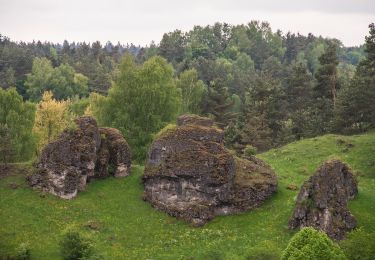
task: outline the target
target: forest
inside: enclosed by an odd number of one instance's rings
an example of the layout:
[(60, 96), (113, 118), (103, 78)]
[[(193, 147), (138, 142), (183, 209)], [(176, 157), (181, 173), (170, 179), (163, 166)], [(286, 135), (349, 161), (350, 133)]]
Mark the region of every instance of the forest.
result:
[[(110, 246), (104, 242), (115, 227), (121, 229), (114, 219), (107, 218), (108, 225), (94, 221), (94, 232), (102, 233), (93, 240), (103, 255), (97, 258), (63, 257), (66, 259), (154, 259), (226, 259), (286, 259), (306, 259), (307, 251), (295, 258), (293, 247), (298, 247), (298, 240), (305, 236), (324, 244), (323, 253), (310, 259), (371, 259), (374, 253), (374, 219), (365, 220), (367, 215), (373, 215), (374, 205), (369, 202), (373, 199), (374, 167), (372, 141), (375, 124), (375, 23), (368, 24), (368, 34), (363, 36), (363, 44), (355, 47), (344, 46), (338, 39), (273, 30), (268, 22), (252, 21), (246, 24), (235, 25), (224, 23), (194, 27), (188, 31), (177, 30), (165, 33), (159, 43), (153, 42), (146, 46), (107, 42), (69, 42), (57, 43), (36, 41), (30, 42), (15, 41), (0, 33), (0, 184), (3, 180), (0, 203), (8, 204), (6, 186), (10, 183), (24, 183), (18, 175), (4, 178), (12, 167), (27, 171), (38, 160), (47, 144), (58, 138), (65, 131), (76, 131), (75, 120), (82, 116), (91, 116), (98, 122), (98, 126), (118, 129), (129, 144), (133, 165), (130, 183), (116, 183), (113, 179), (103, 184), (94, 181), (92, 189), (109, 191), (112, 185), (117, 188), (113, 196), (128, 196), (138, 201), (128, 207), (136, 208), (145, 232), (171, 239), (173, 230), (152, 230), (151, 225), (157, 226), (159, 219), (166, 225), (175, 225), (178, 243), (191, 239), (191, 244), (180, 247), (171, 240), (168, 245), (145, 239), (146, 248), (127, 245), (127, 254), (117, 248), (128, 239), (120, 236), (109, 239)], [(230, 236), (244, 248), (251, 239), (245, 235), (237, 237), (230, 229), (237, 230), (227, 217), (216, 219), (206, 229), (190, 231), (186, 225), (150, 212), (135, 195), (140, 193), (140, 175), (149, 155), (150, 148), (155, 140), (175, 127), (174, 123), (179, 115), (194, 115), (210, 118), (223, 134), (225, 147), (238, 157), (257, 154), (275, 169), (280, 183), (286, 187), (292, 182), (300, 185), (307, 174), (313, 172), (322, 160), (337, 153), (346, 158), (361, 172), (360, 197), (366, 196), (366, 202), (352, 202), (363, 227), (351, 233), (348, 239), (338, 245), (323, 234), (312, 229), (304, 229), (292, 238), (293, 232), (282, 235), (280, 241), (260, 233), (263, 242), (236, 255), (235, 248), (228, 249), (226, 245)], [(259, 210), (255, 210), (255, 232), (259, 232), (263, 217), (271, 221), (271, 212), (280, 214), (282, 219), (288, 218), (291, 212), (282, 208), (283, 199), (288, 199), (288, 204), (298, 195), (283, 191)], [(70, 208), (79, 221), (87, 222), (86, 216), (79, 213), (80, 201), (75, 199), (71, 205), (53, 198), (50, 203), (57, 213), (62, 208)], [(58, 259), (56, 246), (49, 243), (58, 239), (54, 236), (46, 238), (46, 255), (36, 246), (36, 259)], [(10, 257), (23, 239), (18, 238), (7, 244), (0, 241), (0, 258), (7, 259), (35, 259)], [(62, 247), (69, 247), (69, 243), (76, 243), (76, 250), (92, 250), (91, 246), (82, 242), (75, 232), (67, 234)], [(274, 230), (268, 230), (275, 237), (284, 234), (284, 224), (275, 219)], [(199, 251), (199, 241), (207, 236), (213, 240), (217, 237), (217, 243), (202, 242), (207, 251)], [(118, 218), (129, 216), (116, 211), (116, 198), (109, 204)], [(299, 166), (294, 169), (280, 157), (295, 161)], [(238, 215), (239, 226), (246, 226), (245, 215)], [(6, 228), (0, 228), (0, 235), (12, 237)], [(23, 245), (17, 249), (27, 255), (31, 252)], [(30, 191), (16, 195), (26, 200)], [(356, 248), (362, 242), (364, 250), (361, 254)], [(136, 220), (132, 218), (129, 227), (136, 225)], [(346, 144), (346, 150), (334, 150)], [(96, 217), (105, 219), (103, 211)], [(22, 214), (17, 211), (8, 211), (13, 215)], [(312, 139), (321, 145), (315, 148)], [(109, 195), (100, 193), (100, 200)], [(90, 201), (86, 206), (95, 209)], [(132, 238), (130, 243), (141, 243)], [(160, 253), (170, 248), (170, 253)], [(316, 156), (310, 158), (307, 151)], [(48, 208), (39, 208), (47, 213)], [(362, 162), (363, 155), (368, 162)], [(274, 209), (271, 202), (277, 203)]]
[[(369, 26), (370, 31), (361, 47), (344, 47), (339, 40), (277, 31), (273, 32), (269, 23), (253, 21), (248, 24), (234, 25), (217, 23), (206, 27), (196, 26), (189, 32), (175, 31), (164, 34), (160, 43), (144, 47), (107, 43), (103, 47), (100, 42), (86, 43), (65, 42), (61, 44), (34, 42), (30, 43), (14, 42), (5, 36), (0, 37), (0, 64), (1, 108), (1, 125), (3, 135), (10, 135), (14, 154), (12, 161), (31, 159), (41, 145), (59, 134), (74, 117), (87, 113), (93, 114), (101, 125), (116, 127), (127, 137), (133, 150), (133, 158), (142, 163), (153, 135), (170, 122), (179, 114), (192, 113), (212, 117), (226, 133), (226, 144), (241, 153), (246, 145), (252, 145), (260, 152), (300, 139), (331, 133), (353, 134), (366, 131), (375, 125), (373, 62), (375, 58), (375, 32), (374, 23)], [(20, 128), (19, 119), (27, 122)], [(152, 96), (141, 94), (153, 92)]]

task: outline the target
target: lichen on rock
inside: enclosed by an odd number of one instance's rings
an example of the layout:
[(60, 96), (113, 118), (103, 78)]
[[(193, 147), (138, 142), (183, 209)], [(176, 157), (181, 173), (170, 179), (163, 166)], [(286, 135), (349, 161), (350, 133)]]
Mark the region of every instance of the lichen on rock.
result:
[(119, 131), (112, 128), (99, 128), (94, 118), (87, 116), (86, 115), (75, 120), (76, 127), (64, 130), (62, 134), (55, 140), (46, 145), (42, 151), (35, 172), (28, 176), (27, 178), (31, 186), (53, 194), (65, 199), (70, 199), (75, 197), (79, 191), (84, 190), (88, 181), (94, 178), (101, 178), (109, 176), (108, 168), (112, 165), (115, 169), (114, 176), (118, 177), (125, 176), (129, 174), (131, 164), (129, 147)]
[(355, 177), (347, 165), (338, 160), (330, 160), (321, 165), (317, 172), (304, 183), (301, 188), (292, 217), (289, 222), (289, 227), (293, 229), (309, 226), (319, 229), (325, 232), (331, 239), (338, 240), (345, 238), (345, 233), (355, 228), (356, 224), (356, 220), (348, 209), (347, 205), (349, 200), (353, 198), (358, 193), (357, 184)]
[(212, 119), (191, 115), (185, 115), (177, 118), (177, 126), (164, 131), (153, 143), (150, 150), (143, 177), (144, 190), (144, 199), (150, 202), (155, 207), (166, 212), (171, 215), (185, 220), (197, 226), (204, 224), (216, 215), (236, 213), (258, 206), (276, 191), (277, 184), (275, 175), (269, 167), (258, 159), (254, 158), (243, 159), (235, 158), (224, 146), (224, 132), (214, 127)]

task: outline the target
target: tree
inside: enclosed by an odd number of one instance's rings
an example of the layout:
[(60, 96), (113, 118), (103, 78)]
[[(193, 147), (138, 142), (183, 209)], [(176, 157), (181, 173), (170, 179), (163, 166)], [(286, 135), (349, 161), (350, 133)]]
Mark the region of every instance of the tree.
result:
[(30, 159), (33, 153), (35, 145), (34, 138), (32, 134), (32, 128), (34, 123), (35, 111), (35, 105), (29, 102), (24, 102), (22, 98), (14, 88), (4, 90), (0, 88), (0, 125), (5, 126), (8, 128), (6, 135), (10, 134), (10, 143), (12, 144), (14, 151), (14, 156), (12, 161), (21, 161)]
[(293, 63), (292, 66), (291, 73), (288, 78), (287, 76), (285, 89), (286, 99), (288, 106), (288, 111), (289, 117), (292, 121), (291, 130), (296, 139), (299, 139), (309, 134), (308, 133), (309, 120), (308, 114), (311, 101), (312, 87), (312, 76), (308, 71), (306, 65), (302, 63)]
[(225, 128), (236, 115), (232, 111), (235, 102), (232, 98), (229, 88), (232, 84), (233, 81), (232, 70), (233, 67), (230, 61), (223, 58), (220, 58), (208, 63), (209, 65), (207, 82), (208, 86), (207, 97), (203, 106), (203, 112), (207, 114), (211, 115), (221, 128)]
[(8, 163), (11, 162), (15, 154), (15, 151), (12, 142), (10, 131), (7, 125), (5, 124), (0, 124), (0, 162), (4, 164), (5, 168), (6, 168)]
[(314, 91), (315, 97), (324, 99), (328, 99), (332, 100), (333, 108), (334, 108), (336, 104), (337, 92), (339, 88), (337, 76), (337, 67), (338, 63), (337, 50), (337, 46), (334, 42), (330, 42), (324, 52), (319, 58), (320, 66), (315, 76), (318, 83), (314, 87)]
[(63, 64), (58, 67), (54, 69), (51, 79), (49, 81), (49, 87), (44, 90), (49, 90), (53, 92), (54, 97), (59, 100), (66, 99), (76, 96), (80, 96), (81, 97), (86, 95), (88, 90), (88, 78), (80, 73), (76, 73), (74, 69), (70, 66), (66, 64)]
[(58, 101), (53, 98), (52, 92), (46, 91), (43, 95), (42, 100), (37, 104), (37, 108), (35, 117), (35, 121), (33, 131), (38, 140), (37, 147), (38, 153), (44, 146), (46, 144), (57, 137), (69, 124), (71, 120), (71, 116), (69, 112), (70, 101)]
[(326, 234), (320, 231), (318, 231), (310, 227), (307, 227), (302, 229), (292, 237), (287, 247), (283, 252), (281, 259), (284, 260), (290, 259), (301, 260), (325, 260), (340, 259), (345, 260), (346, 258), (339, 246), (332, 242)]
[(25, 84), (28, 93), (31, 100), (36, 101), (40, 100), (44, 91), (52, 91), (54, 97), (60, 100), (63, 99), (67, 99), (76, 95), (83, 96), (87, 94), (88, 78), (81, 74), (75, 72), (73, 68), (67, 64), (63, 64), (58, 67), (54, 68), (49, 60), (45, 58), (35, 58), (33, 62), (32, 72), (28, 75)]
[(37, 101), (42, 95), (44, 91), (50, 89), (49, 85), (50, 81), (53, 76), (53, 72), (54, 70), (50, 61), (46, 58), (35, 58), (33, 61), (32, 69), (31, 73), (27, 75), (27, 79), (25, 83), (27, 89), (27, 93), (29, 96), (30, 100)]
[(191, 70), (186, 70), (182, 73), (181, 73), (177, 82), (177, 87), (181, 90), (182, 98), (182, 113), (190, 113), (199, 114), (201, 111), (201, 103), (205, 93), (207, 90), (205, 85), (202, 81), (198, 79), (198, 72), (194, 69), (189, 69)]
[(184, 34), (179, 30), (174, 30), (176, 31), (164, 34), (162, 39), (160, 43), (159, 52), (160, 55), (165, 58), (170, 62), (174, 64), (181, 62), (184, 58), (184, 54), (186, 46), (186, 39)]
[(181, 103), (181, 94), (177, 88), (173, 76), (173, 67), (169, 65), (165, 59), (158, 56), (151, 58), (142, 65), (137, 65), (131, 55), (127, 55), (123, 58), (120, 68), (119, 76), (110, 90), (107, 97), (100, 96), (96, 95), (92, 97), (93, 101), (91, 111), (98, 120), (101, 125), (114, 127), (120, 130), (128, 141), (131, 147), (134, 159), (140, 162), (145, 158), (147, 149), (153, 138), (153, 134), (156, 133), (168, 123), (174, 120)]
[(370, 127), (375, 128), (375, 24), (373, 23), (369, 25), (370, 31), (370, 35), (366, 36), (365, 51), (367, 56), (364, 60), (360, 62), (356, 69), (354, 77), (349, 86), (342, 91), (339, 96), (339, 103), (336, 111), (336, 128), (349, 132), (364, 131)]

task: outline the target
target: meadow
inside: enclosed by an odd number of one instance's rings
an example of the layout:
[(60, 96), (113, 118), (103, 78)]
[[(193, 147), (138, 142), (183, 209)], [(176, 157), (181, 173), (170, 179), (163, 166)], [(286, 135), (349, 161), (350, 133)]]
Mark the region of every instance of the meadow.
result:
[(280, 148), (256, 155), (267, 162), (274, 170), (278, 177), (278, 192), (269, 200), (257, 209), (237, 215), (217, 217), (203, 227), (195, 228), (152, 208), (150, 204), (142, 200), (143, 187), (141, 181), (144, 166), (134, 165), (130, 176), (122, 179), (111, 178), (93, 181), (75, 199), (68, 201), (32, 190), (25, 181), (25, 174), (30, 171), (31, 164), (20, 164), (12, 165), (13, 170), (6, 175), (0, 177), (0, 256), (11, 255), (19, 244), (27, 243), (31, 249), (33, 259), (60, 259), (59, 242), (65, 229), (74, 227), (92, 240), (97, 251), (106, 259), (244, 259), (258, 251), (270, 251), (276, 256), (284, 249), (295, 232), (288, 229), (288, 220), (291, 215), (298, 192), (286, 188), (290, 183), (299, 186), (313, 174), (321, 163), (330, 158), (338, 158), (349, 164), (357, 176), (359, 183), (359, 195), (348, 204), (351, 211), (358, 221), (358, 225), (370, 232), (375, 232), (375, 131), (367, 134), (350, 136), (328, 135), (294, 142)]

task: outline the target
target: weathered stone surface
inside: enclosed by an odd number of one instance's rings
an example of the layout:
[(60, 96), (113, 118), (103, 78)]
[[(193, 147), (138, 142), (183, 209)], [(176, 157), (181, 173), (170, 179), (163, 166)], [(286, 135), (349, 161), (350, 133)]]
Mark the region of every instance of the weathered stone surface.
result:
[(98, 128), (96, 121), (92, 117), (84, 116), (76, 119), (76, 129), (67, 129), (55, 140), (46, 145), (42, 152), (35, 172), (27, 177), (31, 186), (38, 188), (56, 195), (65, 199), (70, 199), (76, 196), (78, 191), (84, 190), (87, 182), (93, 178), (101, 178), (109, 176), (108, 168), (113, 168), (115, 176), (124, 176), (128, 175), (130, 167), (130, 152), (127, 143), (118, 130), (110, 128)]
[(163, 133), (153, 142), (143, 176), (143, 181), (145, 189), (144, 199), (150, 202), (155, 207), (166, 212), (171, 215), (186, 220), (194, 225), (201, 225), (205, 223), (216, 215), (223, 214), (235, 213), (258, 206), (276, 190), (276, 177), (270, 168), (254, 157), (250, 160), (242, 159), (235, 159), (225, 148), (223, 142), (224, 136), (222, 131), (213, 127), (211, 119), (185, 115), (178, 118), (178, 126)]
[(356, 220), (347, 208), (348, 200), (353, 198), (358, 193), (357, 186), (357, 182), (349, 167), (345, 164), (338, 160), (332, 160), (324, 163), (310, 179), (303, 184), (299, 193), (293, 215), (289, 222), (289, 227), (293, 229), (309, 226), (319, 229), (327, 233), (329, 237), (335, 240), (340, 240), (345, 238), (345, 234), (356, 226)]
[(129, 146), (119, 130), (112, 128), (99, 128), (99, 132), (101, 137), (101, 145), (100, 149), (98, 153), (97, 165), (98, 169), (98, 175), (107, 176), (108, 174), (108, 165), (115, 167), (114, 176), (117, 177), (124, 177), (129, 175), (130, 171), (131, 162)]

